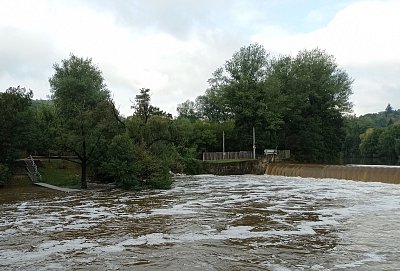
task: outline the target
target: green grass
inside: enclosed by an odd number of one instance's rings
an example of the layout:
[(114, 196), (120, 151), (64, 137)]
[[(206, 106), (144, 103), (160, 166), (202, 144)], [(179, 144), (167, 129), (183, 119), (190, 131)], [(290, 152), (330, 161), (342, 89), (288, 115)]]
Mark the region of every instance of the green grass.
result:
[(76, 188), (80, 188), (80, 165), (68, 161), (62, 160), (50, 160), (48, 161), (42, 161), (39, 167), (39, 171), (42, 177), (42, 181), (50, 184), (63, 187)]
[(227, 159), (223, 160), (207, 160), (203, 162), (217, 164), (234, 163), (239, 162), (252, 161), (255, 159)]

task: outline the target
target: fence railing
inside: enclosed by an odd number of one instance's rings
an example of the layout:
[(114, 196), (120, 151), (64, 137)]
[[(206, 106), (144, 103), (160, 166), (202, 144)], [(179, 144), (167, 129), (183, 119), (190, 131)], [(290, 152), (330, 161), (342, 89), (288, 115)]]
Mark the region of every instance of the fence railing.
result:
[(240, 151), (238, 152), (204, 152), (203, 155), (203, 161), (210, 160), (223, 160), (230, 159), (228, 160), (237, 159), (252, 159), (253, 157), (253, 153), (250, 151)]
[(28, 158), (24, 159), (26, 165), (26, 169), (29, 177), (33, 183), (40, 182), (41, 180), (41, 175), (39, 171), (38, 170), (37, 166), (34, 161), (33, 157), (30, 155)]
[[(240, 151), (238, 152), (204, 152), (203, 155), (203, 161), (216, 160), (223, 160), (244, 159), (252, 159), (253, 157), (253, 152), (251, 151)], [(269, 150), (265, 152), (263, 156), (257, 155), (257, 158), (261, 158), (267, 156), (274, 159), (270, 159), (275, 162), (284, 160), (290, 158), (290, 150), (273, 150), (269, 151)]]

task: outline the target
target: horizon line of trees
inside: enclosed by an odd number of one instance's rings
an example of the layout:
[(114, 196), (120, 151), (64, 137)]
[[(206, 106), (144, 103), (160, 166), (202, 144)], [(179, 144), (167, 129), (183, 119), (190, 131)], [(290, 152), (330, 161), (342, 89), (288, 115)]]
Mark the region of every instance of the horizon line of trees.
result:
[[(260, 44), (252, 44), (242, 48), (213, 73), (204, 95), (197, 97), (195, 101), (187, 100), (177, 106), (178, 117), (174, 117), (151, 104), (150, 89), (142, 88), (136, 96), (132, 106), (132, 116), (124, 117), (118, 112), (101, 72), (90, 58), (81, 58), (71, 54), (69, 58), (53, 65), (54, 73), (50, 79), (51, 95), (49, 100), (33, 100), (33, 91), (20, 87), (11, 87), (0, 95), (0, 183), (9, 177), (9, 166), (22, 152), (46, 155), (50, 152), (74, 154), (78, 159), (71, 161), (81, 166), (81, 188), (87, 188), (87, 176), (101, 181), (115, 181), (122, 187), (130, 189), (153, 188), (168, 188), (172, 183), (169, 171), (193, 174), (201, 172), (200, 160), (202, 151), (222, 151), (222, 133), (225, 133), (226, 151), (252, 150), (252, 128), (256, 129), (256, 147), (259, 153), (266, 148), (290, 149), (294, 161), (317, 163), (339, 163), (347, 157), (390, 156), (390, 160), (397, 163), (400, 149), (398, 112), (389, 106), (385, 111), (386, 126), (378, 127), (375, 117), (357, 118), (351, 115), (352, 105), (349, 100), (353, 81), (346, 72), (337, 66), (334, 57), (319, 49), (301, 51), (295, 56), (271, 57)], [(377, 141), (380, 147), (375, 149)]]

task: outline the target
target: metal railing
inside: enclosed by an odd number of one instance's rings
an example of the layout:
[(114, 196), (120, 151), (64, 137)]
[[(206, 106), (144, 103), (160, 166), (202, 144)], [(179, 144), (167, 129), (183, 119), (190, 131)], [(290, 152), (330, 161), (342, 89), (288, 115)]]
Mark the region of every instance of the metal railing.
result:
[(40, 182), (42, 178), (40, 173), (38, 170), (37, 166), (34, 161), (33, 157), (30, 155), (28, 158), (24, 159), (26, 165), (26, 169), (29, 177), (33, 183)]

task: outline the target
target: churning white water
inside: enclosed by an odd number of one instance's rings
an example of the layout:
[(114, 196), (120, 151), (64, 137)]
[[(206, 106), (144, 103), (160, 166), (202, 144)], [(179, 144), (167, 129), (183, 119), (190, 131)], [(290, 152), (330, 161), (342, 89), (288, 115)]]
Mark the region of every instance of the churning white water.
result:
[(172, 190), (135, 192), (117, 191), (106, 192), (96, 191), (68, 194), (38, 188), (4, 189), (0, 191), (0, 270), (278, 270), (400, 270), (400, 186), (380, 183), (368, 183), (328, 179), (310, 179), (273, 176), (222, 176), (202, 175), (177, 179)]

